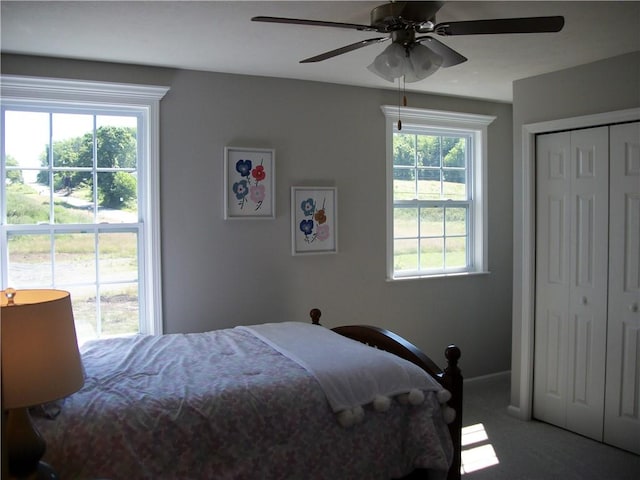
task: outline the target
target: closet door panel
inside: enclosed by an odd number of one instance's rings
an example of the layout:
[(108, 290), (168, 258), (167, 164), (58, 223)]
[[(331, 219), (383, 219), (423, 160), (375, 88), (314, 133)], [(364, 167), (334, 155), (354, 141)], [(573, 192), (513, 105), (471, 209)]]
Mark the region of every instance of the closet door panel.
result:
[(537, 211), (536, 241), (537, 247), (536, 266), (535, 347), (534, 360), (534, 391), (533, 414), (538, 419), (564, 427), (566, 423), (567, 383), (567, 335), (570, 275), (569, 271), (570, 263), (569, 253), (570, 241), (570, 178), (571, 158), (569, 144), (570, 136), (567, 132), (538, 136), (537, 141)]
[(611, 126), (611, 166), (610, 223), (609, 294), (605, 418), (604, 429), (604, 442), (640, 454), (640, 169), (640, 122)]
[(568, 382), (567, 429), (601, 441), (604, 404), (607, 320), (608, 229), (609, 201), (609, 134), (607, 126), (571, 132), (571, 174), (570, 197), (571, 205), (570, 218), (571, 238), (569, 303), (568, 350), (567, 378)]

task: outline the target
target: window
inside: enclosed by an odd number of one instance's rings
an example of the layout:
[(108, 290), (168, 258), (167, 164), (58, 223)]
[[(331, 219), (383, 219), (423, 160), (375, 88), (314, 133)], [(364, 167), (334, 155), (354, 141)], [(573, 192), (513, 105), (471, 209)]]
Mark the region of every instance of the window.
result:
[(0, 198), (1, 202), (0, 249), (2, 268), (1, 288), (60, 288), (71, 292), (79, 344), (90, 338), (139, 333), (162, 334), (160, 283), (158, 121), (159, 102), (167, 88), (2, 76), (1, 131)]
[[(388, 235), (387, 274), (389, 279), (398, 279), (484, 272), (487, 267), (486, 190), (486, 147), (487, 127), (496, 117), (416, 109), (382, 106), (387, 122), (387, 173)], [(402, 130), (397, 129), (398, 112), (402, 120)]]

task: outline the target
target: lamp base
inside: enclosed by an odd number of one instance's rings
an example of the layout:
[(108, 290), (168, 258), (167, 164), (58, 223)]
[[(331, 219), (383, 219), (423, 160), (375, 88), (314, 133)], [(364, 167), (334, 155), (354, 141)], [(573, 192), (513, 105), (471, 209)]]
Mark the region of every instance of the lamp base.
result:
[(11, 479), (30, 480), (58, 480), (58, 476), (53, 468), (45, 462), (40, 461), (46, 449), (45, 442), (33, 424), (27, 407), (8, 410), (8, 414), (6, 431), (8, 468)]
[(48, 464), (44, 462), (39, 462), (36, 471), (30, 475), (26, 477), (19, 477), (11, 476), (9, 480), (60, 480), (58, 475), (53, 468)]
[(39, 462), (36, 470), (31, 474), (25, 477), (14, 476), (10, 475), (8, 480), (60, 480), (60, 478), (54, 469), (48, 464), (44, 462)]
[(59, 480), (59, 476), (52, 467), (48, 464), (44, 462), (40, 461), (35, 475), (32, 478), (35, 480)]

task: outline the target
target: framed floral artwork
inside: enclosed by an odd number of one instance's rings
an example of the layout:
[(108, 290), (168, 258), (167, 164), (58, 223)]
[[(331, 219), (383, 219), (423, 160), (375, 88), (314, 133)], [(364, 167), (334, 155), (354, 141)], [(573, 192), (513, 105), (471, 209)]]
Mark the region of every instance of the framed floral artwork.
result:
[(292, 255), (332, 253), (337, 253), (337, 189), (333, 187), (295, 187), (291, 188), (292, 250)]
[(225, 147), (224, 152), (224, 219), (275, 219), (275, 149), (267, 149), (230, 147)]

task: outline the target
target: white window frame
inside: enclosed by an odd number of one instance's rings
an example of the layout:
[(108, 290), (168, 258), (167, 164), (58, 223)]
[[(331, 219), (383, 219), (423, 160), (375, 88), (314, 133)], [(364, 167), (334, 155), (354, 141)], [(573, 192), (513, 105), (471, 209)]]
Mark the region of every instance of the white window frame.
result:
[[(162, 312), (160, 210), (159, 113), (160, 101), (168, 91), (169, 87), (31, 77), (2, 75), (0, 79), (0, 101), (3, 111), (13, 107), (21, 109), (71, 109), (85, 113), (102, 112), (111, 110), (128, 111), (139, 117), (138, 148), (142, 161), (139, 166), (141, 173), (138, 179), (139, 197), (143, 199), (138, 209), (139, 222), (142, 226), (139, 236), (140, 292), (140, 333), (158, 335), (163, 334)], [(4, 217), (0, 224), (0, 263), (8, 266), (8, 255), (7, 236), (9, 231), (33, 231), (33, 226), (8, 226)], [(8, 268), (2, 268), (1, 284), (3, 289), (8, 287)], [(4, 178), (4, 160), (0, 164), (0, 178)], [(0, 189), (1, 195), (0, 201), (5, 204), (4, 189)], [(113, 225), (115, 232), (119, 225)]]
[[(488, 272), (488, 230), (487, 179), (487, 149), (488, 126), (495, 120), (495, 116), (402, 107), (391, 105), (380, 106), (386, 118), (386, 155), (387, 253), (387, 280), (391, 281), (421, 278), (430, 278), (454, 275), (482, 274)], [(469, 195), (471, 202), (469, 242), (468, 251), (469, 260), (467, 269), (446, 270), (434, 272), (420, 271), (402, 275), (394, 270), (394, 200), (393, 177), (393, 135), (398, 132), (397, 127), (399, 117), (402, 122), (402, 131), (411, 131), (424, 130), (471, 137), (470, 167), (468, 171), (472, 177), (468, 179)]]

